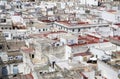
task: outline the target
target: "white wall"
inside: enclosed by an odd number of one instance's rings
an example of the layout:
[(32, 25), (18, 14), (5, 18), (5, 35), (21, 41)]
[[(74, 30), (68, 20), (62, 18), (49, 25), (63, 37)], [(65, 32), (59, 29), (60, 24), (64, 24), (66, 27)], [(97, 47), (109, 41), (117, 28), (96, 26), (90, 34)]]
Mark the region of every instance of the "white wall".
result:
[[(24, 64), (23, 63), (19, 63), (17, 64), (18, 66), (18, 73), (23, 73), (24, 71)], [(16, 65), (16, 64), (9, 64), (11, 65), (7, 65), (8, 74), (13, 74), (13, 66)]]
[(84, 73), (88, 78), (89, 79), (94, 79), (95, 75), (95, 71), (92, 71), (88, 72), (84, 72)]
[(78, 57), (73, 57), (72, 61), (73, 60), (74, 61), (78, 61), (83, 62), (83, 57), (81, 56), (76, 56)]
[(98, 5), (98, 0), (80, 0), (81, 4), (94, 5)]
[(118, 72), (116, 71), (108, 65), (100, 61), (98, 61), (98, 70), (101, 70), (101, 75), (107, 78), (108, 79), (118, 79)]
[(71, 53), (71, 47), (70, 47), (66, 45), (65, 48), (65, 59), (68, 60), (68, 59), (71, 55), (72, 51)]
[(108, 12), (103, 11), (102, 14), (102, 19), (112, 22), (116, 22), (115, 18), (115, 14)]
[(21, 63), (18, 65), (18, 69), (19, 73), (23, 73), (24, 71), (24, 65), (25, 64)]
[(64, 44), (67, 44), (67, 41), (65, 39), (61, 38), (60, 37), (60, 42)]
[(5, 36), (6, 40), (11, 40), (12, 38), (11, 33), (9, 32), (3, 32), (4, 36)]
[(6, 52), (0, 52), (0, 56), (3, 62), (6, 61), (8, 61), (8, 56)]
[(97, 54), (99, 60), (100, 58), (101, 60), (102, 56), (105, 56), (105, 52), (101, 50), (91, 47), (90, 50), (91, 53), (96, 56)]
[(107, 47), (116, 46), (109, 42), (104, 42), (102, 43), (90, 44), (86, 45), (90, 48), (91, 47), (98, 48), (98, 49)]
[(69, 38), (71, 39), (67, 39), (67, 44), (71, 45), (72, 44), (77, 44), (78, 43), (78, 39), (74, 38)]
[(115, 35), (116, 35), (120, 36), (120, 28), (116, 28), (118, 29), (112, 33)]
[(92, 5), (98, 5), (98, 0), (86, 0), (87, 2), (87, 4)]

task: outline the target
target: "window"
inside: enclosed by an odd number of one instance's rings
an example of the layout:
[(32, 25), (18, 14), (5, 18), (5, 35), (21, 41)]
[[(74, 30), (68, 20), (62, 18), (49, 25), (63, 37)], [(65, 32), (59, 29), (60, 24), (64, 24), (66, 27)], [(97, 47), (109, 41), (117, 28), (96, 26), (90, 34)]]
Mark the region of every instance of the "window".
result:
[(39, 33), (41, 30), (42, 29), (39, 29)]
[(74, 32), (74, 29), (72, 29), (72, 32)]
[(45, 29), (42, 30), (45, 31)]
[(0, 19), (1, 23), (5, 23), (6, 21), (6, 19)]
[(8, 28), (11, 30), (13, 28)]
[(18, 73), (18, 65), (13, 65), (13, 74), (15, 77)]
[(7, 76), (8, 75), (8, 71), (6, 66), (2, 67), (2, 74), (3, 76)]
[(3, 48), (3, 45), (0, 45), (0, 50), (4, 49)]
[(80, 32), (80, 29), (78, 29), (78, 32)]
[(32, 58), (34, 58), (34, 54), (32, 54)]

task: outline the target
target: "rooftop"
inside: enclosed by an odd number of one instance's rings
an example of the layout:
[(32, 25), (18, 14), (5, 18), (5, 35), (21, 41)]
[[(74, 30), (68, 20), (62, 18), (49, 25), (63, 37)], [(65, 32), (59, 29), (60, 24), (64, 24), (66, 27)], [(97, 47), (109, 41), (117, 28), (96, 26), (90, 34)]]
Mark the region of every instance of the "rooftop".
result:
[(83, 25), (81, 26), (86, 25), (90, 24), (87, 22), (83, 22), (79, 21), (81, 22), (73, 21), (73, 24), (71, 20), (71, 22), (67, 21), (60, 21), (57, 23), (60, 23), (69, 27), (72, 27), (73, 25), (76, 26)]
[(82, 56), (87, 56), (92, 55), (92, 54), (88, 52), (83, 52), (85, 53), (81, 53), (73, 54), (73, 57)]
[(102, 39), (91, 35), (80, 36), (79, 34), (78, 40), (78, 44), (68, 45), (73, 47), (74, 46), (79, 46), (83, 45), (92, 44), (104, 42), (108, 42), (109, 41), (105, 39), (101, 40)]
[(79, 22), (75, 21), (70, 21), (72, 22), (68, 21), (59, 21), (54, 23), (68, 28), (78, 28), (82, 27), (80, 28), (84, 27), (82, 28), (86, 27), (90, 27), (103, 26), (108, 26), (110, 24), (106, 23), (93, 23), (80, 21)]
[(33, 37), (45, 37), (51, 34), (57, 34), (64, 33), (68, 33), (64, 31), (58, 31), (56, 32), (42, 32), (38, 34), (32, 34), (28, 36)]

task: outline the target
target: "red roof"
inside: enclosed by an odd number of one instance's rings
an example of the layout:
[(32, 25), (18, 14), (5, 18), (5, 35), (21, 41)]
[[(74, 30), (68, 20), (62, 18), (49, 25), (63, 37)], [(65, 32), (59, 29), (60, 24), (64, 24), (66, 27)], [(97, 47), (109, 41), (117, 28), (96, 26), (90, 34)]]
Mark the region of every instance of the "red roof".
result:
[(108, 10), (108, 12), (116, 12), (116, 10)]
[[(80, 36), (78, 37), (78, 41), (84, 41), (82, 42), (78, 42), (78, 44), (73, 44), (68, 46), (79, 46), (89, 44), (99, 43), (100, 42), (100, 38), (90, 35), (85, 35), (87, 36)], [(108, 40), (103, 40), (103, 42), (108, 42)]]
[(116, 36), (112, 37), (109, 38), (116, 40), (120, 40), (120, 36)]
[(85, 78), (83, 79), (88, 79), (88, 77), (81, 72), (79, 73)]
[(120, 50), (119, 52), (114, 52), (112, 53), (120, 54)]
[(55, 21), (45, 20), (40, 20), (43, 22), (47, 22), (48, 23), (53, 22)]
[(26, 79), (34, 79), (33, 75), (31, 73), (26, 75)]
[(29, 74), (24, 75), (22, 74), (23, 75), (18, 75), (18, 76), (11, 78), (14, 79), (34, 79), (33, 75), (31, 73)]

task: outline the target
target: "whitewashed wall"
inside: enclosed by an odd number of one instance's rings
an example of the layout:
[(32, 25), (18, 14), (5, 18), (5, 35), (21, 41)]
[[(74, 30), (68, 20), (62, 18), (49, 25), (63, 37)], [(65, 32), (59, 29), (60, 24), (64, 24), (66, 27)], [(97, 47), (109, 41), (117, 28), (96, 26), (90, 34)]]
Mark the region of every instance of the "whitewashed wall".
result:
[(107, 78), (108, 79), (119, 79), (118, 76), (118, 72), (116, 71), (108, 65), (100, 61), (98, 61), (98, 70), (102, 71), (101, 72), (101, 75)]

